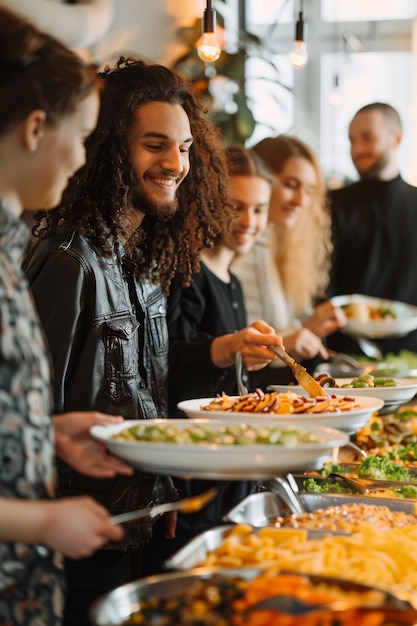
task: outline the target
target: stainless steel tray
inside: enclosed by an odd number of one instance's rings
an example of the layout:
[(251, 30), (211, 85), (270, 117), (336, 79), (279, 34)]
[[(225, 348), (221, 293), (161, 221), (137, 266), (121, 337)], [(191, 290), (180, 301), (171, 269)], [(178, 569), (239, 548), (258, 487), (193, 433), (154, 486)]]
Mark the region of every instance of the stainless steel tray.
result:
[[(270, 491), (266, 491), (250, 495), (228, 512), (224, 520), (235, 523), (247, 523), (255, 527), (259, 527), (268, 525), (279, 516), (286, 516), (291, 514), (288, 508), (281, 499)], [(337, 494), (326, 494), (308, 493), (304, 492), (299, 494), (303, 505), (307, 512), (312, 512), (312, 511), (330, 506), (337, 506), (347, 502), (352, 502), (353, 498), (355, 502), (369, 504), (370, 499), (369, 496)], [(403, 499), (385, 498), (372, 498), (372, 505), (386, 506), (393, 511), (403, 511), (410, 514), (415, 514), (415, 500), (408, 501)]]
[[(140, 610), (141, 599), (152, 596), (159, 599), (172, 598), (176, 595), (186, 593), (193, 584), (200, 580), (208, 580), (217, 585), (219, 575), (224, 578), (251, 580), (259, 574), (259, 570), (251, 569), (244, 569), (236, 570), (202, 568), (193, 572), (177, 572), (148, 577), (119, 587), (105, 595), (94, 603), (90, 611), (91, 622), (96, 626), (120, 626), (130, 618), (131, 614)], [(403, 611), (413, 611), (415, 606), (415, 596), (407, 591), (391, 593), (385, 590), (380, 590), (384, 594), (381, 609), (399, 612), (400, 618), (404, 615)], [(333, 577), (295, 572), (296, 576), (308, 577), (313, 584), (325, 583), (338, 586), (347, 591), (360, 591), (375, 588), (352, 581), (339, 579)], [(146, 619), (146, 624), (150, 626), (158, 622)], [(406, 624), (414, 623), (410, 616)]]
[[(194, 568), (204, 561), (208, 553), (218, 547), (235, 523), (246, 523), (254, 527), (254, 533), (258, 527), (273, 525), (277, 517), (286, 516), (292, 514), (284, 503), (273, 492), (265, 491), (250, 495), (230, 511), (225, 517), (225, 521), (230, 523), (222, 526), (218, 526), (202, 533), (196, 537), (164, 562), (164, 566), (168, 569), (184, 570)], [(301, 493), (300, 497), (307, 513), (323, 508), (355, 502), (369, 504), (371, 499), (365, 496), (334, 494)], [(372, 498), (372, 506), (385, 506), (395, 512), (399, 511), (415, 515), (415, 501), (409, 501), (402, 499)], [(325, 529), (307, 529), (308, 537), (318, 538), (331, 534), (351, 534), (345, 531), (333, 531)]]
[[(344, 463), (345, 462), (338, 463), (340, 462), (336, 463), (343, 469), (343, 471), (357, 475), (360, 462), (348, 462)], [(409, 472), (415, 476), (415, 480), (417, 483), (417, 467), (409, 465), (410, 466), (406, 466), (406, 468)]]
[[(220, 546), (232, 528), (234, 528), (235, 524), (226, 524), (228, 525), (218, 526), (202, 533), (193, 539), (177, 552), (165, 561), (164, 566), (169, 570), (187, 570), (196, 568), (204, 561), (208, 553)], [(350, 533), (339, 531), (334, 531), (309, 529), (306, 530), (308, 538), (320, 538), (330, 534), (341, 534), (346, 535)], [(252, 531), (257, 532), (256, 528)]]
[[(359, 489), (355, 491), (354, 485), (350, 486), (347, 481), (345, 484), (342, 478), (333, 479), (332, 477), (303, 474), (292, 474), (298, 488), (299, 493), (312, 493), (312, 491), (307, 491), (304, 486), (304, 482), (308, 479), (312, 479), (320, 486), (324, 486), (328, 484), (340, 484), (345, 487), (352, 490), (351, 493), (342, 493), (349, 498), (360, 496), (374, 499), (380, 496), (376, 495), (381, 491), (400, 489), (407, 486), (417, 487), (417, 477), (415, 481), (390, 481), (366, 480), (366, 486), (370, 491), (370, 493), (362, 493)], [(392, 499), (398, 499), (417, 502), (417, 494), (412, 498), (403, 498), (393, 495)], [(387, 499), (391, 497), (387, 494), (385, 496)]]

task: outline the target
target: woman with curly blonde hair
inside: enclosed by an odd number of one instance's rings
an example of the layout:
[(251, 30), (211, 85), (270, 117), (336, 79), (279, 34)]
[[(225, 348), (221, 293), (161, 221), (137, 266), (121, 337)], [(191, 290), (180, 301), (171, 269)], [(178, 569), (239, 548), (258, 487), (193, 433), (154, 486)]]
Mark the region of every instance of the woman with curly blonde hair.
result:
[[(255, 319), (263, 319), (277, 329), (284, 339), (287, 351), (299, 361), (319, 357), (326, 359), (328, 355), (321, 339), (345, 324), (344, 313), (327, 301), (315, 303), (324, 296), (329, 277), (330, 259), (332, 250), (331, 237), (331, 220), (326, 201), (326, 192), (323, 174), (317, 156), (311, 148), (296, 137), (282, 134), (276, 137), (264, 139), (251, 148), (275, 176), (270, 203), (269, 224), (264, 237), (257, 242), (249, 254), (238, 258), (233, 265), (233, 270), (241, 280), (249, 322)], [(263, 380), (264, 384), (283, 377), (278, 373), (277, 367), (273, 367), (272, 380)], [(283, 365), (276, 361), (276, 366)]]

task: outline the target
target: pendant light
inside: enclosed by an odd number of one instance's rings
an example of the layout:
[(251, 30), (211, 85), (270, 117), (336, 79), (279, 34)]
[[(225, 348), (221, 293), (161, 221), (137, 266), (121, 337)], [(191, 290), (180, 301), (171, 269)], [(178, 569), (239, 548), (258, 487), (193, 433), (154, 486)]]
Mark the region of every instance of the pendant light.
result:
[(221, 51), (219, 44), (216, 37), (216, 11), (212, 8), (212, 4), (211, 0), (207, 0), (202, 21), (202, 35), (196, 44), (197, 52), (200, 59), (207, 63), (213, 63), (220, 57)]
[(300, 1), (300, 8), (299, 17), (296, 23), (295, 38), (292, 48), (288, 56), (291, 64), (297, 69), (301, 69), (307, 63), (308, 57), (307, 45), (305, 39), (305, 34), (306, 26), (303, 17), (303, 0)]

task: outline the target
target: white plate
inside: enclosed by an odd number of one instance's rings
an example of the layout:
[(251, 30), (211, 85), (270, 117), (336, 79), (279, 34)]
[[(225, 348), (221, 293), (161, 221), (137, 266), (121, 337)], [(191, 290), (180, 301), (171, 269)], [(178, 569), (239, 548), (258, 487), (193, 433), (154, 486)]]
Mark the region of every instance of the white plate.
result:
[[(386, 387), (346, 388), (341, 386), (349, 383), (354, 379), (351, 377), (349, 378), (336, 378), (336, 383), (340, 387), (325, 387), (326, 392), (338, 396), (342, 396), (346, 395), (358, 397), (358, 401), (362, 400), (363, 396), (378, 398), (384, 401), (384, 403), (399, 403), (406, 402), (412, 399), (417, 392), (417, 381), (412, 382), (410, 379), (393, 379), (397, 382), (397, 387)], [(306, 395), (306, 391), (299, 385), (269, 385), (268, 390), (280, 393), (285, 393), (289, 391), (293, 391), (299, 395)]]
[(385, 306), (392, 309), (397, 316), (397, 319), (389, 320), (378, 320), (362, 321), (350, 318), (343, 330), (350, 334), (370, 338), (398, 337), (404, 336), (417, 329), (417, 307), (406, 303), (385, 299), (372, 297), (359, 294), (350, 294), (331, 298), (331, 302), (335, 305), (340, 307), (354, 301), (378, 307)]
[[(257, 424), (258, 419), (269, 420), (279, 423), (283, 422), (296, 424), (304, 428), (311, 425), (322, 426), (339, 429), (347, 433), (351, 433), (355, 432), (367, 424), (373, 412), (381, 409), (384, 403), (381, 399), (362, 396), (356, 400), (362, 405), (362, 408), (338, 413), (332, 412), (317, 413), (311, 414), (307, 413), (287, 414), (259, 414), (240, 412), (218, 411), (205, 411), (200, 409), (201, 406), (208, 405), (214, 398), (205, 398), (189, 400), (180, 402), (177, 406), (181, 410), (190, 418), (207, 418), (209, 414), (213, 419), (240, 421), (250, 420)], [(353, 396), (350, 392), (348, 395)]]
[[(137, 468), (152, 473), (188, 476), (196, 478), (223, 479), (249, 479), (256, 480), (273, 476), (279, 472), (286, 472), (302, 468), (319, 467), (322, 462), (331, 458), (333, 449), (345, 445), (348, 439), (346, 434), (338, 430), (311, 425), (299, 424), (301, 428), (322, 438), (321, 443), (311, 443), (288, 446), (268, 444), (236, 445), (206, 444), (185, 444), (113, 440), (110, 436), (136, 424), (175, 425), (180, 428), (191, 427), (190, 419), (128, 420), (121, 424), (107, 426), (95, 425), (90, 430), (92, 436), (104, 443), (113, 454), (125, 460)], [(220, 429), (224, 423), (214, 418), (197, 420), (213, 429)], [(261, 419), (253, 421), (247, 415), (240, 423), (273, 426), (271, 420)], [(294, 422), (284, 425), (294, 428)], [(284, 426), (282, 421), (275, 425)]]

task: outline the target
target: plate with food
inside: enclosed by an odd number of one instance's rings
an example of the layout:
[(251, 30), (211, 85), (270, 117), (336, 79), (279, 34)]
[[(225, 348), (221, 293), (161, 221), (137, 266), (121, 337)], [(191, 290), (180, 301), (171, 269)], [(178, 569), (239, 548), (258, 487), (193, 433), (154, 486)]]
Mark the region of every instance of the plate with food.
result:
[[(417, 380), (378, 376), (371, 374), (362, 374), (353, 378), (349, 377), (345, 378), (333, 378), (322, 373), (315, 377), (315, 378), (323, 387), (327, 393), (333, 394), (338, 396), (349, 395), (353, 395), (357, 397), (366, 396), (370, 396), (382, 399), (386, 403), (404, 403), (409, 401), (417, 394)], [(269, 385), (268, 390), (275, 391), (281, 393), (290, 391), (301, 395), (305, 395), (305, 391), (300, 385)]]
[[(284, 623), (288, 626), (318, 626), (325, 623), (346, 626), (365, 623), (380, 626), (395, 624), (404, 626), (417, 623), (417, 611), (410, 600), (410, 594), (396, 592), (334, 577), (272, 569), (265, 572), (249, 568), (239, 570), (202, 568), (197, 571), (172, 572), (141, 579), (117, 588), (96, 601), (90, 611), (91, 622), (97, 626), (131, 626), (145, 623), (149, 626), (189, 626), (203, 623), (207, 626), (226, 624), (230, 626), (259, 625), (277, 626)], [(273, 597), (273, 607), (257, 604)]]
[(246, 420), (227, 424), (214, 418), (197, 420), (183, 419), (128, 420), (120, 424), (107, 426), (96, 425), (91, 428), (92, 436), (106, 445), (110, 452), (128, 462), (138, 469), (152, 473), (213, 479), (258, 479), (272, 476), (279, 472), (312, 467), (319, 467), (332, 457), (333, 450), (346, 444), (348, 438), (346, 434), (338, 430), (315, 425), (297, 425), (285, 422), (273, 423), (266, 419), (253, 420), (246, 414)]
[(359, 337), (374, 338), (396, 337), (404, 336), (417, 329), (417, 306), (398, 301), (356, 294), (336, 296), (330, 299), (335, 306), (341, 307), (347, 316), (347, 324), (343, 329), (348, 333)]
[(188, 400), (178, 403), (178, 408), (191, 418), (207, 418), (209, 414), (214, 418), (228, 421), (243, 420), (251, 418), (255, 420), (268, 418), (276, 423), (289, 421), (300, 426), (319, 425), (339, 429), (350, 433), (355, 432), (367, 424), (372, 414), (382, 408), (384, 403), (382, 399), (363, 396), (359, 398), (350, 393), (345, 396), (327, 396), (312, 398), (289, 391), (282, 393), (274, 391), (264, 393), (259, 390), (244, 396), (230, 396), (223, 394), (215, 398), (204, 398)]

